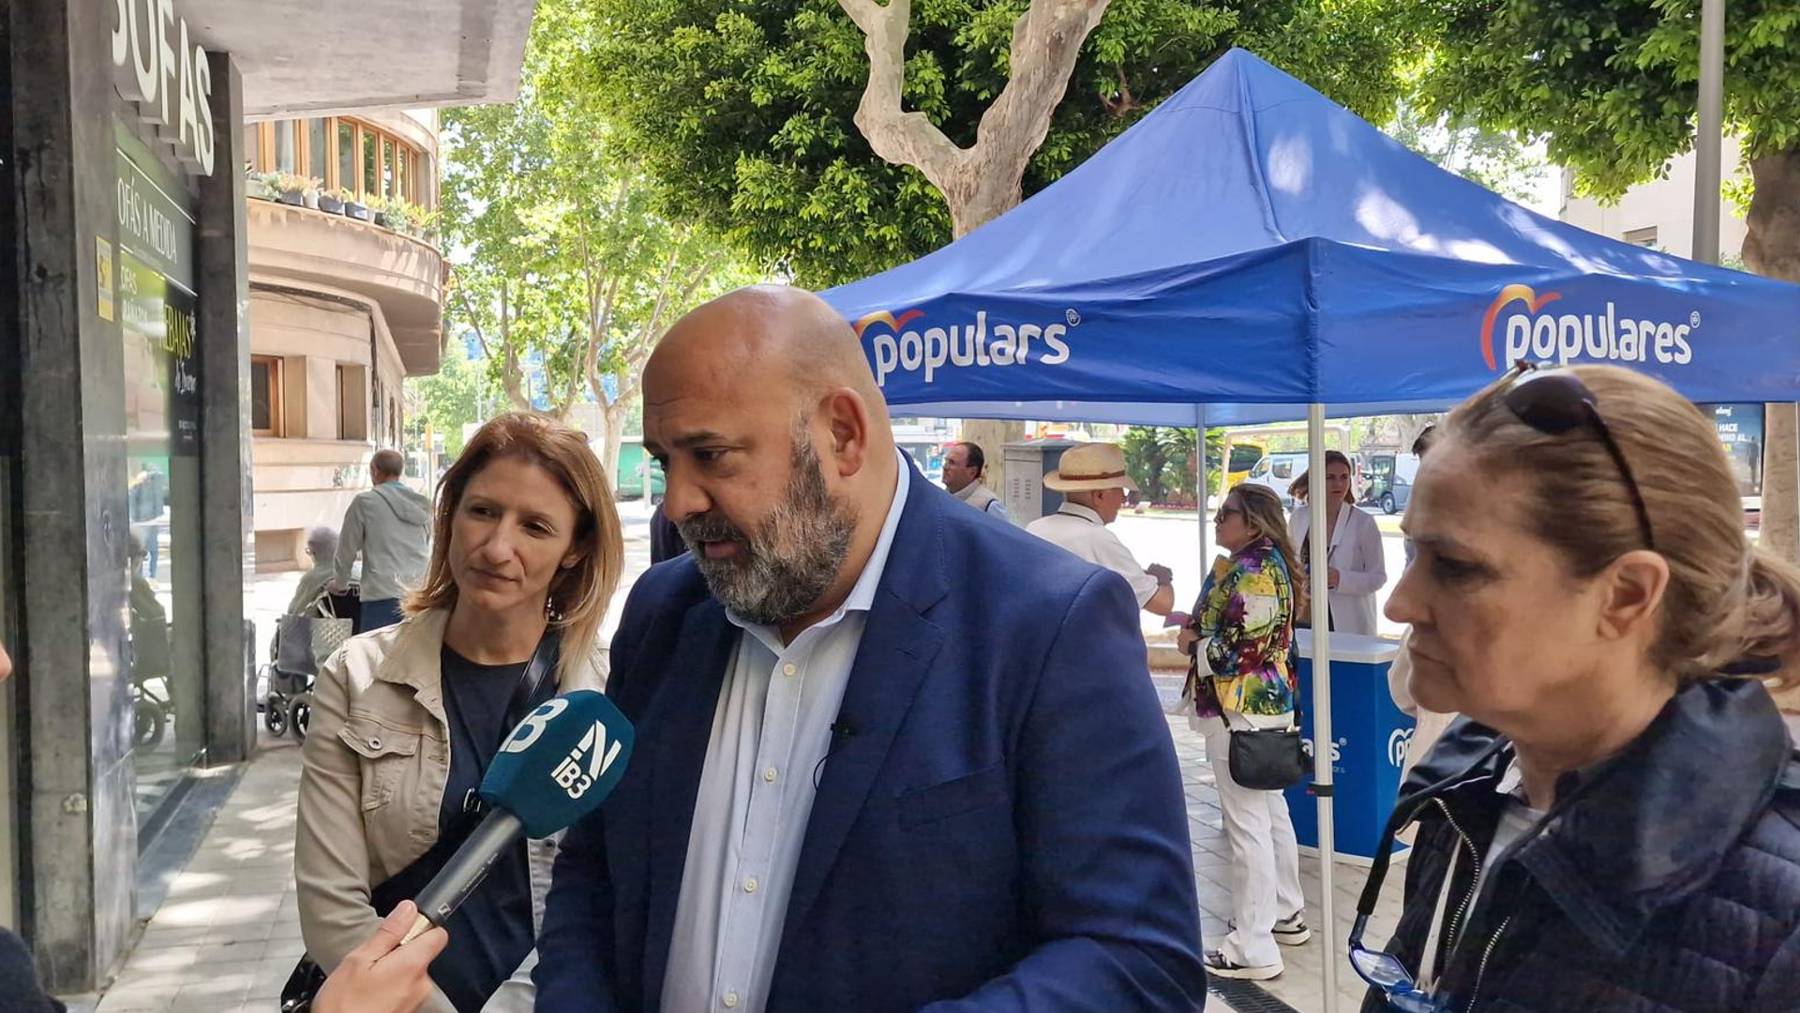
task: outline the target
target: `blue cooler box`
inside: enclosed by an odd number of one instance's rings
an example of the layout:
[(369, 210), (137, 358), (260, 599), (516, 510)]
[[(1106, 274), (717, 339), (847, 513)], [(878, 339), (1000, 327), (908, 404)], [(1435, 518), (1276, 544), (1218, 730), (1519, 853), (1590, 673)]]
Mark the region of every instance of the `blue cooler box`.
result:
[[(1397, 652), (1396, 642), (1369, 636), (1335, 633), (1331, 635), (1331, 707), (1335, 845), (1338, 854), (1371, 860), (1397, 797), (1400, 771), (1415, 721), (1393, 705), (1386, 677)], [(1302, 695), (1302, 734), (1315, 748), (1312, 631), (1297, 631), (1300, 688)], [(1300, 846), (1318, 847), (1318, 803), (1303, 784), (1285, 792)]]

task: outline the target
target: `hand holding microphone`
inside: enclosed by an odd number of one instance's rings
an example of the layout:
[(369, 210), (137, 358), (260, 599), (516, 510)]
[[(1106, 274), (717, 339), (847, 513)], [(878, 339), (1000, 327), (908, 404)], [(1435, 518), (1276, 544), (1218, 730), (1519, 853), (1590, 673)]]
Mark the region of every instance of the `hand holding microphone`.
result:
[(490, 806), (488, 814), (417, 897), (418, 917), (402, 943), (409, 942), (434, 926), (442, 926), (483, 880), (499, 856), (523, 837), (542, 838), (563, 830), (595, 810), (622, 778), (634, 744), (634, 729), (612, 702), (596, 690), (577, 690), (549, 699), (525, 717), (504, 742), (492, 760), (480, 786), (478, 796)]

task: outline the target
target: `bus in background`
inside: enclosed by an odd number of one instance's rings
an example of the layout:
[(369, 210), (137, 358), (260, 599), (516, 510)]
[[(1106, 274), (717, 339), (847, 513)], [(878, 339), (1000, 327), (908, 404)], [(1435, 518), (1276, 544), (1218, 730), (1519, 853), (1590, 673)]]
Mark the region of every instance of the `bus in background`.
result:
[(1225, 488), (1229, 489), (1245, 481), (1258, 463), (1264, 456), (1266, 448), (1262, 444), (1233, 442), (1230, 447), (1230, 455), (1226, 472)]

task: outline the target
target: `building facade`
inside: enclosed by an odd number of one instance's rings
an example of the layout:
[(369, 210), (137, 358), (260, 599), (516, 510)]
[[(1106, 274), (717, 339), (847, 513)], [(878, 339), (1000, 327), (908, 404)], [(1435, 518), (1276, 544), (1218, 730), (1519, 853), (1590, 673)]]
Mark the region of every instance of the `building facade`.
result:
[[(444, 266), (429, 223), (436, 210), (438, 183), (435, 110), (265, 120), (245, 127), (244, 145), (252, 172), (295, 175), (312, 183), (297, 205), (282, 201), (280, 189), (269, 185), (248, 202), (250, 372), (255, 552), (258, 570), (305, 568), (304, 535), (312, 525), (338, 527), (351, 498), (368, 484), (367, 462), (376, 448), (399, 448), (404, 420), (403, 380), (436, 372), (441, 358)], [(403, 202), (425, 227), (411, 226), (390, 209), (379, 224), (356, 213), (378, 205), (393, 209)]]
[[(1670, 161), (1666, 177), (1632, 187), (1618, 202), (1610, 205), (1573, 194), (1572, 173), (1563, 170), (1560, 219), (1596, 233), (1687, 258), (1693, 249), (1695, 174), (1695, 156), (1691, 151)], [(1740, 254), (1747, 229), (1734, 204), (1721, 197), (1720, 219), (1720, 255), (1727, 263)], [(1721, 161), (1728, 179), (1740, 163), (1740, 144), (1736, 137), (1725, 138)]]
[[(406, 209), (433, 201), (436, 175), (428, 120), (398, 111), (506, 100), (516, 95), (532, 0), (412, 0), (407, 4), (340, 0), (9, 0), (0, 16), (0, 368), (0, 634), (18, 670), (0, 690), (0, 922), (24, 934), (52, 991), (81, 992), (106, 982), (145, 917), (146, 867), (179, 800), (210, 783), (205, 772), (244, 760), (256, 744), (245, 586), (262, 544), (278, 559), (290, 532), (328, 511), (314, 467), (335, 477), (398, 432), (400, 378), (436, 367), (442, 260)], [(314, 167), (324, 155), (327, 181), (401, 209), (402, 230), (250, 197), (245, 165)]]

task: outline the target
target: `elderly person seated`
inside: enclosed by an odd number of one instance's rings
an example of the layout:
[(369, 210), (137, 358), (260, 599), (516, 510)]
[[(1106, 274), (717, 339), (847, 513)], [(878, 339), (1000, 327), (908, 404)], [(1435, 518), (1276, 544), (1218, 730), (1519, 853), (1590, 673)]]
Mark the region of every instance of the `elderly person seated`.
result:
[(338, 545), (338, 534), (334, 529), (324, 526), (316, 526), (307, 531), (306, 550), (312, 561), (312, 566), (301, 579), (285, 613), (291, 615), (308, 614), (312, 608), (326, 592), (333, 575), (334, 560)]

